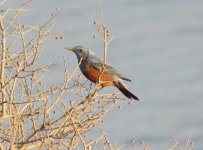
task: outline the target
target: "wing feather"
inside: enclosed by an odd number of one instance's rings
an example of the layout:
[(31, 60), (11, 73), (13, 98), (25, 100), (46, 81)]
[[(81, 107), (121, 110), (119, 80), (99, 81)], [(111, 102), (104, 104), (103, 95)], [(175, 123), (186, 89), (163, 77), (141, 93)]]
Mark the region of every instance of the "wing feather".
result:
[[(131, 80), (127, 78), (127, 77), (120, 73), (114, 68), (110, 65), (108, 63), (105, 68), (104, 72), (108, 74), (111, 74), (120, 78), (127, 81), (131, 81)], [(89, 60), (89, 63), (95, 67), (97, 69), (101, 71), (103, 70), (103, 61), (99, 56), (98, 58), (95, 54), (94, 57)]]

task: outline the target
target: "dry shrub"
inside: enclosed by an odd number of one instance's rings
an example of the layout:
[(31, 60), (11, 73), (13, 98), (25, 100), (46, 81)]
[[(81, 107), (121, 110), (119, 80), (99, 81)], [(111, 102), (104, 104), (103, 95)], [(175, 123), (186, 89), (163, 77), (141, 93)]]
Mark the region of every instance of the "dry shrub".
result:
[[(66, 61), (64, 60), (63, 84), (55, 86), (49, 86), (42, 78), (48, 70), (56, 65), (54, 63), (43, 66), (38, 65), (43, 47), (53, 40), (62, 39), (64, 37), (54, 38), (55, 34), (52, 33), (53, 24), (52, 21), (59, 11), (58, 9), (54, 12), (48, 21), (41, 25), (30, 25), (20, 22), (20, 16), (24, 13), (27, 5), (32, 1), (28, 0), (23, 3), (21, 7), (13, 9), (0, 10), (0, 23), (1, 45), (0, 76), (0, 102), (1, 106), (0, 119), (0, 149), (76, 149), (80, 147), (87, 150), (96, 149), (125, 149), (126, 145), (120, 146), (111, 143), (107, 137), (101, 126), (104, 118), (109, 110), (119, 102), (122, 98), (118, 97), (117, 92), (106, 94), (98, 94), (99, 84), (93, 87), (92, 84), (81, 82), (81, 76), (76, 76), (79, 64), (71, 74), (67, 73)], [(95, 19), (94, 24), (96, 24), (99, 36), (104, 45), (104, 70), (106, 63), (107, 48), (113, 38), (107, 26), (103, 23), (101, 11), (99, 17)], [(178, 149), (183, 150), (174, 137), (175, 144), (171, 148), (171, 150)], [(95, 129), (99, 136), (93, 137), (89, 136), (91, 129)], [(148, 145), (141, 141), (142, 149), (146, 150), (150, 149)], [(185, 150), (192, 150), (190, 140), (188, 140)], [(0, 5), (5, 4), (8, 0), (2, 0)], [(132, 149), (136, 149), (134, 142), (131, 146)], [(75, 95), (75, 97), (71, 96), (69, 95)]]
[[(1, 10), (0, 17), (1, 45), (1, 50), (0, 99), (1, 106), (0, 123), (0, 145), (1, 149), (31, 149), (35, 148), (58, 149), (64, 148), (73, 149), (77, 148), (81, 145), (85, 149), (89, 149), (99, 141), (102, 145), (111, 147), (110, 144), (100, 126), (103, 119), (106, 114), (115, 104), (120, 98), (116, 96), (118, 93), (113, 93), (100, 95), (97, 93), (98, 87), (94, 88), (88, 84), (80, 82), (80, 76), (74, 79), (75, 74), (78, 69), (78, 65), (75, 69), (72, 74), (68, 74), (65, 59), (64, 62), (63, 85), (49, 86), (43, 81), (42, 76), (52, 67), (56, 65), (54, 63), (43, 66), (38, 65), (42, 48), (49, 43), (53, 36), (52, 31), (53, 26), (52, 19), (57, 15), (58, 11), (57, 9), (50, 19), (42, 25), (28, 25), (21, 22), (19, 18), (25, 12), (26, 6), (31, 2), (28, 0), (19, 8), (15, 9), (11, 9)], [(99, 136), (89, 140), (85, 135), (93, 128), (97, 128), (99, 132)], [(69, 93), (76, 95), (76, 99), (70, 101)], [(105, 45), (105, 50), (108, 48)], [(75, 83), (70, 83), (71, 80)]]

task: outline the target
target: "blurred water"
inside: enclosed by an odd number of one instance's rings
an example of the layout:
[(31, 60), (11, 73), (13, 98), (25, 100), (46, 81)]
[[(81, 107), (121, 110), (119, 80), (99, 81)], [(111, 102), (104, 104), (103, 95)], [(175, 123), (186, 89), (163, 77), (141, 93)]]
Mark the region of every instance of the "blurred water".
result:
[[(56, 8), (60, 8), (60, 14), (55, 20), (56, 24), (54, 30), (61, 33), (65, 36), (65, 40), (56, 42), (46, 47), (44, 52), (43, 59), (44, 62), (56, 61), (60, 64), (54, 69), (51, 77), (54, 81), (63, 82), (58, 80), (59, 76), (62, 76), (63, 64), (63, 55), (67, 58), (69, 62), (70, 70), (73, 69), (77, 62), (74, 55), (65, 51), (63, 46), (84, 45), (89, 47), (98, 54), (102, 55), (102, 45), (100, 41), (91, 37), (96, 34), (96, 29), (93, 23), (94, 19), (98, 14), (97, 6), (100, 5), (105, 21), (115, 35), (115, 39), (113, 40), (108, 52), (108, 59), (110, 63), (134, 81), (131, 83), (126, 83), (131, 90), (142, 100), (129, 106), (125, 102), (121, 103), (122, 109), (115, 108), (109, 113), (105, 119), (104, 128), (111, 140), (121, 144), (129, 143), (133, 138), (137, 145), (142, 139), (150, 145), (151, 149), (168, 149), (172, 143), (171, 136), (174, 136), (184, 144), (190, 131), (193, 131), (192, 138), (196, 149), (203, 149), (203, 104), (202, 100), (203, 94), (203, 0), (172, 0), (168, 1), (164, 0), (113, 0), (109, 1), (105, 0), (101, 1), (87, 0), (86, 1), (78, 0), (73, 1), (69, 0), (34, 0), (29, 7), (29, 11), (23, 16), (25, 21), (32, 24), (44, 22)], [(11, 4), (19, 4), (19, 1), (11, 0)]]

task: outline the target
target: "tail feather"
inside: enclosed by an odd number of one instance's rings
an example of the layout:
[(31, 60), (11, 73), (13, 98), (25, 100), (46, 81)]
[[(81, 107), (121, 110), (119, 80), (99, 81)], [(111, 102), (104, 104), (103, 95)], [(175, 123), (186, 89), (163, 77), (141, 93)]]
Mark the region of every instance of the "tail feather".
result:
[(122, 77), (121, 79), (131, 82), (132, 80), (125, 77)]
[(130, 99), (132, 99), (132, 98), (136, 100), (139, 100), (137, 96), (136, 96), (128, 90), (125, 86), (126, 85), (121, 84), (123, 83), (118, 82), (116, 85), (116, 86), (124, 95)]

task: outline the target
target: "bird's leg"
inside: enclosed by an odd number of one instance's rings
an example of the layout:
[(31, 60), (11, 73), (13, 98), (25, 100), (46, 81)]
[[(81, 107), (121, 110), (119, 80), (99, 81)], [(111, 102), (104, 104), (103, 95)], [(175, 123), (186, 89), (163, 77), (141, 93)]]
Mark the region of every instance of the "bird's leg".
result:
[(97, 87), (94, 92), (95, 93), (91, 94), (91, 98), (92, 97), (104, 87), (101, 86), (97, 86)]
[(93, 83), (91, 81), (90, 85), (90, 89), (92, 89), (92, 87)]
[(103, 89), (103, 86), (99, 85), (101, 84), (96, 84), (96, 88), (94, 92), (93, 93), (88, 95), (87, 98), (91, 98), (92, 97), (98, 92)]
[(103, 89), (103, 86), (98, 86), (95, 91), (97, 91), (94, 93), (98, 92)]

